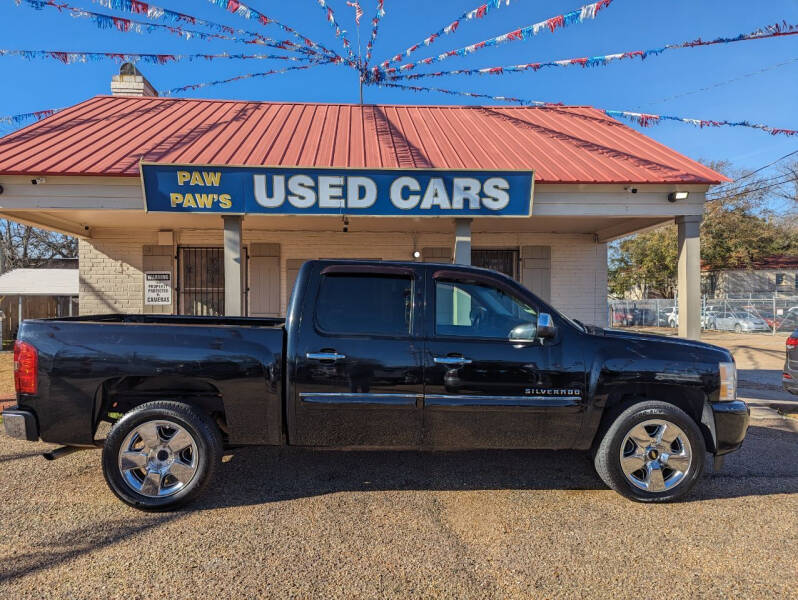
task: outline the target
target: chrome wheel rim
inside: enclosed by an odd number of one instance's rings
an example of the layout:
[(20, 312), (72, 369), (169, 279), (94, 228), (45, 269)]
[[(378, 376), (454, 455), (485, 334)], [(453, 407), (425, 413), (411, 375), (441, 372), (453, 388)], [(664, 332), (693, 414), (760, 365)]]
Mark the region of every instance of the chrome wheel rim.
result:
[(628, 481), (637, 488), (649, 492), (663, 492), (674, 488), (683, 480), (692, 463), (692, 448), (685, 432), (672, 422), (659, 419), (651, 419), (635, 425), (626, 435), (620, 448), (620, 462), (621, 468)]
[(118, 467), (126, 484), (139, 494), (152, 498), (171, 496), (189, 484), (196, 474), (198, 465), (198, 451), (196, 442), (186, 429), (174, 422), (163, 420), (154, 420), (140, 424), (126, 436), (121, 446), (118, 459)]

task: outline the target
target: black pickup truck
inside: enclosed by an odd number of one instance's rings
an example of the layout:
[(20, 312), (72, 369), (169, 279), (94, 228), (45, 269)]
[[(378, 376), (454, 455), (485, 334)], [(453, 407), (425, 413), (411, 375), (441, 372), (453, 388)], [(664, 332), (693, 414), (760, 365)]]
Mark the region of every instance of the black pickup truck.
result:
[[(736, 369), (728, 351), (699, 342), (622, 332), (584, 325), (558, 312), (509, 277), (488, 270), (445, 264), (321, 260), (306, 262), (298, 275), (285, 319), (217, 318), (147, 315), (109, 315), (23, 322), (15, 350), (17, 406), (3, 413), (6, 432), (13, 437), (64, 444), (50, 458), (84, 447), (103, 446), (103, 472), (112, 491), (123, 501), (140, 509), (170, 509), (196, 496), (213, 476), (224, 447), (253, 444), (364, 449), (581, 449), (592, 452), (597, 473), (607, 485), (631, 499), (647, 502), (672, 501), (685, 495), (701, 476), (707, 451), (718, 457), (741, 447), (748, 425), (748, 407), (736, 398)], [(113, 424), (105, 440), (95, 439), (102, 420)]]

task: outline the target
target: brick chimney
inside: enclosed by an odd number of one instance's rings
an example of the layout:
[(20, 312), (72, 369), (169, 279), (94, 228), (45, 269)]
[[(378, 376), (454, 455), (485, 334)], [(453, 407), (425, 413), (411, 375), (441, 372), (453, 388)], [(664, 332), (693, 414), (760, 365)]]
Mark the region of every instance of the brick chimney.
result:
[(111, 86), (111, 93), (115, 96), (158, 96), (157, 92), (150, 83), (140, 72), (134, 64), (130, 63), (122, 63), (119, 74), (112, 77)]

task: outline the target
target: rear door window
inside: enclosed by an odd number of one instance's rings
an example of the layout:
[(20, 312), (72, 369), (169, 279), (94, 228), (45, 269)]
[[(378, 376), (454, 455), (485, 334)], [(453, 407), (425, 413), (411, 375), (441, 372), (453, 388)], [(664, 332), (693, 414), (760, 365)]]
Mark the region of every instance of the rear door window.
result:
[(317, 328), (324, 333), (342, 335), (370, 334), (392, 336), (407, 336), (411, 333), (413, 286), (413, 280), (409, 277), (387, 275), (331, 274), (322, 276), (315, 313)]

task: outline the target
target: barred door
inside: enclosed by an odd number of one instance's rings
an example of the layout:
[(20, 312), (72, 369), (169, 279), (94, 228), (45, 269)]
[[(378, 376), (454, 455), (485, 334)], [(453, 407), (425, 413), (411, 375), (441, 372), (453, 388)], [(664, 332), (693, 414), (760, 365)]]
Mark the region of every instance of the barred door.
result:
[(199, 316), (223, 316), (225, 298), (223, 248), (193, 247), (181, 247), (178, 254), (179, 292), (180, 301), (179, 306), (179, 313), (184, 315)]

